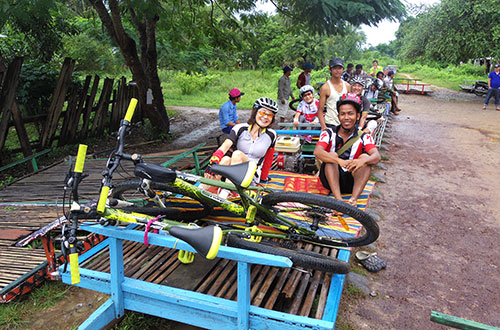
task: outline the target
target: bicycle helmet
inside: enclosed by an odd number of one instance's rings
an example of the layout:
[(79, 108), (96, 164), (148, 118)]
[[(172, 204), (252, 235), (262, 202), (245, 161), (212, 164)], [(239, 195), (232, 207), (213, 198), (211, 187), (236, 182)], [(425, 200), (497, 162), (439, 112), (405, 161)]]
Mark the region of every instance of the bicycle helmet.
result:
[(256, 100), (253, 107), (256, 109), (263, 108), (267, 109), (273, 112), (273, 113), (277, 113), (278, 112), (278, 108), (277, 104), (273, 99), (266, 97), (262, 97)]
[(364, 89), (365, 85), (365, 81), (361, 77), (357, 76), (358, 77), (354, 77), (351, 81), (351, 85), (356, 84), (356, 83), (361, 85)]
[(309, 85), (305, 85), (300, 88), (299, 93), (300, 98), (303, 98), (303, 95), (307, 93), (307, 92), (311, 92), (313, 95), (315, 91), (313, 86)]
[(359, 113), (361, 110), (361, 101), (360, 97), (356, 94), (348, 92), (348, 93), (342, 95), (337, 102), (337, 110), (341, 108), (339, 107), (344, 104), (349, 103), (355, 106), (357, 112)]

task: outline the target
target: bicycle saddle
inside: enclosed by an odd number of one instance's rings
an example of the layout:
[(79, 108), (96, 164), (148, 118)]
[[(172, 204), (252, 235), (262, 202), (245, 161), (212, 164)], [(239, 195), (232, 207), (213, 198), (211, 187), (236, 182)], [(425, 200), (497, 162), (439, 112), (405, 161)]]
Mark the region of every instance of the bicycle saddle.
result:
[(248, 188), (251, 183), (257, 168), (256, 162), (251, 161), (235, 165), (227, 165), (211, 164), (211, 171), (216, 174), (219, 174), (228, 179), (236, 186), (240, 186), (244, 188)]
[(176, 179), (176, 175), (175, 171), (171, 170), (159, 165), (150, 163), (140, 163), (136, 165), (134, 170), (134, 174), (138, 177), (145, 179), (147, 179), (158, 182), (172, 182)]

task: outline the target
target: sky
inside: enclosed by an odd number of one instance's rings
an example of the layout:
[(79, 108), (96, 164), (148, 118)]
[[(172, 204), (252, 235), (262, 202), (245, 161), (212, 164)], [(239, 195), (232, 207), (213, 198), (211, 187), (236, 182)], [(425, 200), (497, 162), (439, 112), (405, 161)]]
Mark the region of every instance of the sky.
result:
[[(367, 38), (367, 47), (372, 46), (377, 46), (378, 44), (387, 43), (395, 39), (395, 33), (399, 27), (399, 22), (392, 22), (388, 20), (384, 20), (377, 25), (379, 26), (374, 26), (362, 25), (361, 30), (366, 34)], [(416, 5), (423, 4), (428, 5), (432, 5), (440, 2), (440, 0), (404, 0), (401, 2)]]
[[(395, 39), (395, 33), (399, 26), (399, 22), (392, 22), (388, 20), (383, 20), (376, 26), (372, 26), (362, 25), (361, 27), (362, 31), (366, 34), (367, 38), (367, 47), (371, 46), (369, 45), (375, 46), (382, 43), (389, 43), (390, 41)], [(401, 0), (405, 4), (410, 4), (417, 5), (422, 4), (431, 5), (440, 2), (440, 0)], [(268, 12), (275, 12), (275, 8), (273, 4), (269, 1), (262, 3), (258, 3), (257, 8)]]

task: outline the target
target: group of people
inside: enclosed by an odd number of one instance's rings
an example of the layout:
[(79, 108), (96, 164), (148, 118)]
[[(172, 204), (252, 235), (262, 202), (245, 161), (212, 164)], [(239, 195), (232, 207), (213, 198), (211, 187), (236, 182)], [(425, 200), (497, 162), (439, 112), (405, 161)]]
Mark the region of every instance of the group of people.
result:
[[(371, 172), (371, 165), (375, 165), (380, 159), (380, 155), (370, 134), (371, 131), (363, 112), (368, 112), (370, 102), (363, 93), (366, 81), (360, 76), (353, 76), (349, 83), (342, 79), (344, 75), (344, 64), (342, 58), (334, 57), (329, 62), (330, 79), (321, 87), (319, 101), (314, 97), (315, 91), (310, 82), (310, 74), (313, 67), (309, 62), (304, 65), (304, 71), (298, 78), (297, 85), (301, 99), (293, 120), (296, 125), (302, 122), (318, 122), (322, 130), (313, 155), (322, 162), (319, 172), (320, 180), (323, 186), (331, 191), (335, 198), (341, 199), (341, 194), (352, 194), (348, 202), (357, 207), (357, 201), (367, 182)], [(244, 93), (235, 88), (229, 92), (229, 100), (220, 107), (219, 117), (222, 131), (229, 135), (211, 157), (210, 163), (233, 165), (250, 160), (256, 161), (258, 167), (253, 183), (257, 184), (268, 179), (268, 174), (272, 163), (277, 135), (271, 127), (275, 120), (284, 121), (287, 116), (289, 100), (293, 97), (290, 80), (291, 68), (286, 65), (283, 69), (283, 74), (278, 83), (278, 102), (266, 97), (261, 97), (255, 101), (248, 123), (241, 123), (238, 119), (236, 105)], [(213, 177), (209, 167), (205, 176)]]

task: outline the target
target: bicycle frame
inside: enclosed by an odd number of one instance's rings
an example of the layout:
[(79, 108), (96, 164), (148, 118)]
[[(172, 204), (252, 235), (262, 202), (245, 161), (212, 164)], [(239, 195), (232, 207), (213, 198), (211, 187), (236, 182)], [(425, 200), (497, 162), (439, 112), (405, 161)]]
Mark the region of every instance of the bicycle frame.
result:
[[(268, 193), (273, 191), (261, 187), (251, 186), (247, 189), (232, 184), (176, 171), (177, 177), (174, 182), (165, 184), (169, 185), (189, 194), (197, 197), (206, 202), (214, 204), (236, 215), (246, 218), (246, 224), (250, 226), (262, 224), (280, 231), (280, 232), (295, 233), (307, 235), (315, 234), (314, 232), (298, 226), (293, 222), (278, 214), (276, 214), (259, 203), (259, 199), (262, 193)], [(241, 200), (241, 205), (221, 198), (217, 195), (195, 185), (192, 183), (201, 183), (235, 191), (239, 193)], [(283, 234), (276, 234), (261, 232), (252, 232), (252, 236), (259, 236), (273, 238), (288, 238)], [(281, 224), (266, 221), (257, 215), (264, 213), (280, 222)], [(233, 233), (249, 233), (244, 230), (228, 229), (223, 231), (224, 234)], [(246, 191), (257, 192), (248, 194)], [(256, 214), (258, 219), (255, 220)], [(254, 207), (255, 211), (251, 211)]]

